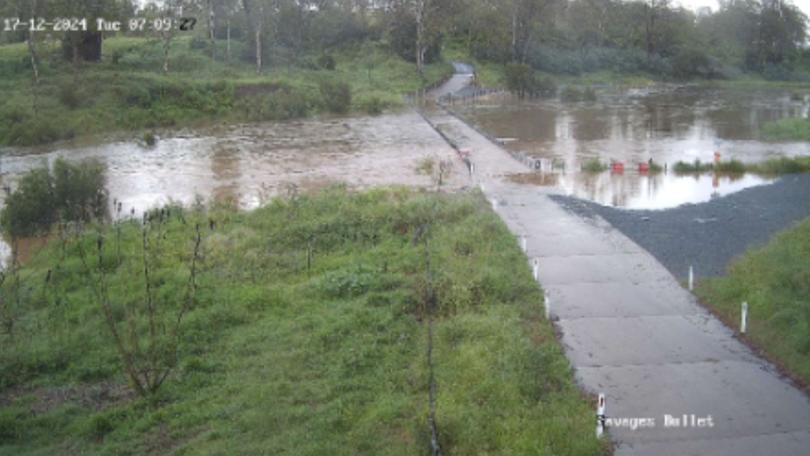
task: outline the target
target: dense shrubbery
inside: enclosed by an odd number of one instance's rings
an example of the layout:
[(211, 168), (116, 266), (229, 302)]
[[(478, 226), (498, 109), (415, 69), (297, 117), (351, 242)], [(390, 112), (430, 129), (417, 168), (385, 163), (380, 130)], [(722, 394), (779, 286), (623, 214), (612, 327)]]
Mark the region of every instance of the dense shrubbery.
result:
[(267, 93), (253, 95), (241, 99), (238, 105), (248, 119), (254, 121), (273, 121), (286, 120), (303, 117), (310, 111), (311, 104), (305, 93), (290, 86), (285, 85), (281, 85), (274, 90)]
[(318, 57), (317, 64), (321, 69), (332, 71), (336, 69), (336, 63), (335, 59), (332, 55), (324, 54)]
[(594, 47), (572, 50), (568, 50), (538, 45), (532, 47), (528, 55), (528, 63), (537, 70), (559, 74), (579, 75), (587, 72), (604, 71), (611, 71), (619, 73), (639, 73), (644, 72), (656, 74), (664, 74), (669, 72), (671, 68), (667, 61), (659, 57), (648, 57), (646, 53), (639, 49), (626, 49)]
[(30, 171), (21, 178), (17, 189), (7, 197), (5, 206), (0, 213), (0, 227), (8, 234), (14, 237), (27, 236), (47, 232), (53, 224), (59, 221), (87, 221), (104, 217), (107, 209), (107, 198), (105, 184), (104, 166), (96, 161), (85, 161), (73, 164), (60, 158), (55, 161), (52, 170), (46, 167), (38, 168)]
[(572, 85), (568, 85), (561, 91), (560, 97), (562, 101), (572, 102), (587, 101), (591, 102), (597, 99), (596, 93), (592, 87), (586, 87), (585, 89), (581, 89)]
[(505, 66), (505, 81), (507, 89), (511, 92), (522, 98), (528, 96), (553, 96), (556, 92), (556, 85), (552, 79), (548, 78), (537, 78), (532, 68), (527, 65), (510, 63)]
[(351, 105), (352, 97), (351, 92), (351, 88), (348, 83), (325, 80), (320, 82), (319, 87), (323, 105), (326, 110), (333, 113), (344, 113), (348, 111)]

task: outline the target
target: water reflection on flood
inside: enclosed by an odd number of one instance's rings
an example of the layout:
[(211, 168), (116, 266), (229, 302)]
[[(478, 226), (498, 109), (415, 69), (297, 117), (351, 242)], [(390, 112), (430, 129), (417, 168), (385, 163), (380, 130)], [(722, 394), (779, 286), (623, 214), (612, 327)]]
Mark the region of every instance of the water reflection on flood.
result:
[[(373, 117), (304, 120), (292, 122), (217, 127), (161, 139), (155, 147), (144, 147), (133, 140), (78, 147), (56, 147), (51, 150), (10, 151), (10, 155), (0, 156), (0, 184), (14, 186), (20, 175), (44, 163), (52, 163), (59, 155), (69, 160), (100, 159), (107, 166), (107, 187), (111, 202), (120, 201), (124, 214), (137, 213), (173, 201), (188, 205), (198, 199), (231, 202), (243, 208), (255, 208), (273, 196), (286, 193), (293, 187), (302, 192), (326, 187), (339, 182), (356, 189), (380, 185), (434, 186), (432, 176), (417, 173), (417, 168), (423, 159), (452, 160), (455, 167), (444, 181), (444, 188), (453, 189), (465, 184), (463, 166), (452, 149), (415, 112), (402, 112)], [(8, 257), (8, 246), (0, 241), (0, 259)], [(0, 207), (6, 195), (0, 191)]]
[[(650, 89), (603, 93), (596, 103), (564, 103), (557, 100), (519, 101), (507, 96), (491, 98), (487, 102), (457, 106), (457, 110), (485, 130), (504, 140), (504, 146), (518, 156), (544, 160), (543, 173), (557, 176), (543, 178), (546, 186), (551, 180), (569, 193), (604, 204), (632, 208), (663, 208), (709, 200), (712, 196), (728, 194), (753, 185), (765, 184), (770, 180), (748, 175), (739, 178), (703, 176), (676, 176), (671, 173), (650, 176), (636, 172), (638, 164), (651, 159), (658, 164), (671, 166), (678, 161), (712, 161), (718, 151), (723, 160), (732, 159), (751, 162), (782, 156), (810, 155), (810, 142), (762, 142), (762, 125), (768, 121), (788, 117), (806, 117), (810, 111), (810, 103), (807, 97), (796, 98), (785, 90), (751, 90), (747, 91), (668, 86)], [(604, 162), (619, 161), (625, 164), (625, 172), (620, 175), (605, 173), (594, 175), (577, 172), (585, 161), (595, 158)], [(550, 162), (556, 165), (552, 172)]]
[(670, 173), (624, 173), (620, 174), (608, 172), (596, 173), (565, 173), (561, 171), (541, 171), (509, 176), (513, 182), (560, 188), (568, 195), (591, 200), (600, 204), (631, 209), (663, 209), (675, 207), (683, 204), (703, 202), (750, 187), (770, 183), (773, 179), (750, 174), (734, 176), (705, 174), (701, 175), (677, 175)]

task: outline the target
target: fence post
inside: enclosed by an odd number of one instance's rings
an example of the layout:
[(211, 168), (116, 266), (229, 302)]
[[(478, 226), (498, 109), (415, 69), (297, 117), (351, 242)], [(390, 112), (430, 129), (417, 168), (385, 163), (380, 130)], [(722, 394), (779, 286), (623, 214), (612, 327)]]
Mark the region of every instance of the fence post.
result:
[(693, 267), (694, 266), (690, 265), (688, 275), (688, 285), (689, 291), (693, 291), (694, 283), (694, 274)]
[(601, 438), (603, 436), (605, 427), (605, 420), (606, 422), (605, 413), (606, 407), (605, 400), (605, 396), (603, 393), (599, 393), (598, 398), (596, 417), (597, 419), (596, 434), (597, 438)]
[(747, 302), (742, 302), (741, 307), (741, 326), (740, 333), (745, 334), (747, 330), (747, 322), (748, 310), (748, 306)]

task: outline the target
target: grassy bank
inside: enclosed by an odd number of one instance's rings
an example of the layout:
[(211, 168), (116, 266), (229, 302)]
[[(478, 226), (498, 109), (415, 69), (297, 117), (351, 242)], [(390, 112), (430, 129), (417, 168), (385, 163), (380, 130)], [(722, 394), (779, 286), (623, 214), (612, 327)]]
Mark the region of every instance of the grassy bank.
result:
[[(241, 50), (235, 46), (230, 60), (225, 61), (224, 43), (218, 43), (218, 57), (212, 61), (210, 54), (189, 37), (177, 37), (171, 46), (168, 75), (162, 73), (163, 54), (161, 42), (139, 38), (120, 37), (104, 40), (102, 63), (84, 64), (77, 68), (62, 60), (58, 42), (41, 43), (40, 83), (35, 87), (26, 46), (22, 44), (0, 46), (0, 145), (32, 145), (89, 134), (224, 122), (282, 120), (325, 112), (340, 112), (347, 110), (373, 114), (402, 103), (402, 94), (419, 89), (422, 85), (414, 66), (391, 53), (383, 44), (368, 43), (335, 51), (326, 58), (322, 55), (307, 55), (285, 64), (270, 62), (263, 74), (257, 75), (252, 64), (237, 59)], [(336, 107), (332, 96), (321, 87), (324, 83), (345, 84), (351, 92), (351, 100)], [(452, 73), (452, 65), (437, 63), (426, 68), (426, 84), (443, 79)]]
[[(81, 258), (82, 248), (92, 251), (97, 239), (92, 232), (63, 243), (56, 239), (22, 269), (21, 303), (12, 305), (13, 333), (0, 335), (0, 454), (102, 453), (123, 454), (182, 452), (193, 454), (425, 454), (429, 448), (428, 405), (430, 370), (427, 362), (428, 320), (426, 289), (435, 291), (433, 364), (436, 387), (436, 421), (443, 454), (600, 454), (603, 448), (593, 435), (593, 410), (572, 383), (571, 372), (549, 323), (542, 318), (542, 296), (511, 233), (476, 195), (439, 195), (387, 189), (352, 195), (338, 188), (317, 196), (280, 200), (250, 213), (226, 210), (173, 212), (161, 233), (163, 251), (153, 273), (167, 304), (186, 284), (196, 221), (204, 224), (196, 303), (181, 322), (177, 348), (177, 367), (153, 397), (141, 400), (128, 388), (112, 339)], [(111, 303), (130, 303), (114, 307), (113, 317), (125, 322), (143, 294), (140, 223), (128, 222), (104, 230), (107, 248), (103, 256)], [(146, 331), (146, 321), (139, 321), (131, 331)], [(4, 296), (13, 296), (7, 281)]]
[(704, 303), (714, 310), (733, 328), (739, 328), (742, 301), (748, 302), (749, 308), (748, 330), (745, 337), (759, 347), (806, 385), (810, 384), (810, 309), (810, 218), (801, 222), (779, 234), (766, 245), (750, 251), (732, 263), (725, 277), (706, 279), (698, 284), (696, 291)]
[(768, 122), (763, 126), (763, 133), (766, 138), (770, 140), (793, 141), (810, 141), (810, 119), (802, 118), (786, 118)]
[(790, 158), (782, 157), (755, 163), (746, 163), (736, 160), (721, 161), (717, 163), (696, 161), (691, 163), (680, 161), (676, 162), (672, 170), (677, 174), (686, 174), (715, 173), (727, 175), (738, 175), (746, 173), (752, 173), (769, 176), (773, 176), (785, 174), (800, 173), (810, 172), (810, 157), (796, 157)]

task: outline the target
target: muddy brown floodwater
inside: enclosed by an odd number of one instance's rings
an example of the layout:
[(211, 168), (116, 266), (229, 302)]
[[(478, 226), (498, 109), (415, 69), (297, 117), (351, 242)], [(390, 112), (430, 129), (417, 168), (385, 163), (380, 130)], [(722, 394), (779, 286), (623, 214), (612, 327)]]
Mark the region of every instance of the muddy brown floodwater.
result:
[[(154, 148), (144, 147), (133, 140), (78, 147), (59, 147), (48, 150), (9, 150), (0, 157), (0, 185), (14, 187), (19, 176), (30, 169), (60, 157), (70, 160), (97, 158), (107, 165), (107, 185), (111, 200), (122, 201), (124, 214), (133, 210), (138, 214), (145, 210), (172, 201), (190, 205), (198, 196), (204, 200), (231, 201), (243, 208), (255, 208), (273, 196), (287, 193), (292, 185), (302, 192), (323, 188), (336, 183), (344, 183), (353, 189), (382, 185), (434, 186), (434, 177), (417, 173), (417, 168), (424, 159), (453, 160), (453, 168), (443, 187), (452, 191), (466, 184), (464, 166), (450, 147), (415, 112), (407, 111), (374, 117), (341, 118), (219, 127), (176, 134), (161, 139)], [(0, 241), (0, 259), (9, 257), (9, 246)], [(0, 206), (5, 195), (0, 191)]]
[[(723, 160), (734, 159), (751, 162), (782, 156), (810, 155), (810, 142), (763, 142), (761, 129), (765, 122), (787, 117), (806, 117), (810, 108), (810, 101), (806, 96), (798, 99), (785, 90), (729, 90), (691, 86), (657, 86), (653, 88), (600, 92), (598, 101), (569, 103), (557, 100), (521, 101), (508, 96), (495, 96), (476, 103), (453, 106), (456, 111), (485, 131), (501, 139), (507, 149), (535, 164), (539, 168), (532, 179), (520, 178), (538, 185), (553, 185), (563, 188), (567, 193), (606, 205), (637, 209), (665, 209), (688, 203), (698, 203), (752, 186), (766, 184), (771, 180), (754, 175), (736, 177), (710, 176), (677, 176), (670, 172), (652, 175), (638, 171), (638, 164), (652, 159), (655, 163), (672, 166), (677, 161), (712, 161), (717, 151)], [(583, 173), (579, 171), (583, 163), (595, 158), (605, 162), (616, 161), (624, 163), (624, 172)]]

